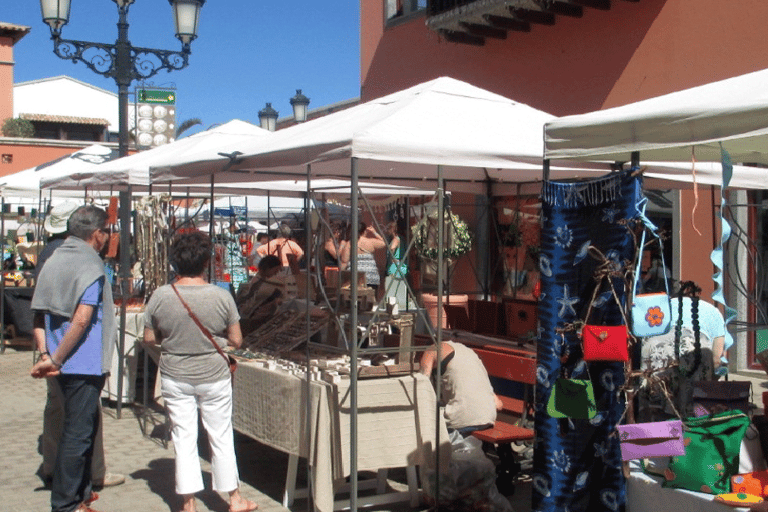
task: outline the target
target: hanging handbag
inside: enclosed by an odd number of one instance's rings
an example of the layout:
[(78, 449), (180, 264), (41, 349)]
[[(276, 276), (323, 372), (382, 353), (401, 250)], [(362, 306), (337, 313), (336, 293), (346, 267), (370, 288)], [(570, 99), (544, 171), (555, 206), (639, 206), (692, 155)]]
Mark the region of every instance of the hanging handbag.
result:
[(750, 399), (751, 395), (751, 382), (747, 381), (693, 381), (692, 386), (692, 398), (695, 417), (731, 410), (739, 410), (745, 414), (749, 414), (751, 407)]
[[(663, 253), (663, 243), (661, 238), (658, 234), (658, 229), (644, 213), (648, 200), (644, 198), (638, 205), (638, 214), (644, 225), (641, 241), (637, 251), (638, 255), (634, 275), (634, 284), (632, 292), (633, 299), (630, 312), (632, 334), (638, 337), (647, 337), (665, 334), (671, 329), (671, 306), (666, 269)], [(645, 241), (646, 229), (650, 231), (659, 243), (665, 292), (647, 293), (643, 294), (638, 292)]]
[(683, 455), (685, 455), (685, 447), (683, 441), (683, 426), (681, 420), (671, 420), (669, 421), (621, 425), (617, 426), (619, 437), (622, 460), (626, 461), (636, 459)]
[(628, 347), (628, 335), (626, 325), (613, 326), (591, 325), (584, 325), (581, 332), (582, 336), (584, 359), (587, 361), (604, 361), (625, 362), (629, 360)]
[(558, 378), (552, 390), (547, 406), (547, 412), (551, 417), (556, 418), (589, 419), (594, 418), (596, 414), (596, 405), (593, 387), (591, 380)]
[(745, 433), (750, 423), (749, 418), (741, 412), (727, 411), (722, 413), (704, 417), (695, 417), (684, 419), (684, 442), (686, 450), (685, 455), (672, 457), (665, 474), (664, 487), (680, 488), (713, 494), (731, 493), (731, 477), (738, 473), (740, 447)]
[(588, 370), (587, 364), (587, 379), (573, 379), (564, 377), (560, 377), (556, 380), (549, 397), (547, 405), (547, 412), (551, 418), (591, 419), (596, 416), (597, 410), (593, 386)]
[[(629, 358), (627, 325), (610, 326), (600, 325), (593, 325), (589, 323), (594, 303), (601, 286), (602, 279), (598, 279), (584, 319), (584, 323), (580, 332), (584, 361), (628, 362)], [(624, 317), (624, 312), (613, 287), (613, 283), (609, 275), (604, 275), (603, 279), (607, 280), (611, 288), (611, 291)]]
[(183, 299), (173, 283), (170, 285), (187, 311), (189, 316), (201, 331), (211, 342), (218, 352), (225, 360), (229, 369), (233, 379), (234, 379), (234, 374), (237, 368), (237, 360), (233, 357), (225, 353), (208, 330), (200, 321), (188, 305)]

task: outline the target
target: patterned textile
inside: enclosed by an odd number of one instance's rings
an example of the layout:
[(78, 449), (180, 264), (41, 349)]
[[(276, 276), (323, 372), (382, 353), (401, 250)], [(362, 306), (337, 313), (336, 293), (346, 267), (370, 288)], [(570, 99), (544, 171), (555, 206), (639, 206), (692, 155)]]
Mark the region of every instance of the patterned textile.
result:
[[(587, 254), (587, 248), (592, 244), (618, 266), (632, 259), (634, 248), (628, 229), (618, 221), (634, 217), (641, 187), (640, 179), (625, 171), (593, 180), (575, 183), (544, 182), (542, 193), (542, 250), (539, 260), (541, 275), (541, 294), (538, 314), (540, 325), (537, 352), (537, 371), (535, 428), (537, 435), (532, 479), (534, 511), (573, 512), (624, 511), (626, 501), (625, 482), (622, 472), (618, 438), (612, 434), (625, 409), (620, 387), (624, 384), (624, 369), (621, 363), (591, 363), (588, 368), (583, 361), (579, 339), (572, 331), (559, 335), (555, 330), (585, 316), (596, 283), (592, 276), (597, 262)], [(548, 416), (546, 405), (557, 378), (562, 376), (580, 379), (592, 378), (598, 410), (596, 417), (590, 420), (556, 419)], [(619, 325), (623, 323), (619, 309), (604, 279), (591, 315), (593, 324)], [(623, 301), (626, 291), (619, 281), (614, 281), (616, 292)]]
[(373, 254), (369, 253), (364, 253), (362, 254), (358, 254), (357, 260), (358, 272), (364, 273), (366, 277), (366, 284), (370, 286), (378, 286), (380, 283), (380, 274)]

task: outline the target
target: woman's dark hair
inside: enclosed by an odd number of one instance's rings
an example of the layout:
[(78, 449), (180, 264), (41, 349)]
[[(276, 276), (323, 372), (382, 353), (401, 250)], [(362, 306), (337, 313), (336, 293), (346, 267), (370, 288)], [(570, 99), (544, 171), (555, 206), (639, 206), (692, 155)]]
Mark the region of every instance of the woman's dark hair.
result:
[(80, 207), (72, 213), (67, 222), (67, 230), (71, 236), (84, 240), (88, 240), (95, 231), (106, 228), (108, 217), (106, 211), (98, 207), (91, 205), (86, 205)]
[(179, 276), (188, 277), (193, 277), (203, 274), (210, 260), (213, 246), (209, 236), (199, 231), (179, 235), (172, 245), (170, 258), (171, 262)]
[(366, 223), (361, 221), (358, 226), (358, 236), (362, 236), (365, 231), (366, 231), (367, 227), (368, 227)]
[(282, 262), (277, 256), (273, 255), (266, 255), (259, 261), (258, 266), (259, 273), (262, 274), (274, 268), (278, 267), (282, 267)]

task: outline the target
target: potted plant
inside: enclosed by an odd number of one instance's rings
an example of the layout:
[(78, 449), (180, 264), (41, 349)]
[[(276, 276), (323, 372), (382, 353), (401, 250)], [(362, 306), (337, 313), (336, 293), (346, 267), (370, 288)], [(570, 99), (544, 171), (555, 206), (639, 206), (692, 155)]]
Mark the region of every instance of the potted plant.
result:
[[(450, 279), (454, 266), (458, 259), (467, 253), (472, 249), (473, 237), (468, 225), (458, 216), (447, 210), (443, 216), (444, 227), (443, 258), (444, 293), (448, 295), (450, 288)], [(439, 214), (436, 209), (421, 218), (412, 228), (412, 235), (415, 251), (422, 265), (422, 276), (432, 280), (437, 285), (438, 262), (438, 228)], [(422, 294), (423, 304), (435, 326), (437, 321), (437, 296), (429, 294)], [(468, 299), (467, 295), (448, 296), (446, 303), (466, 306)], [(442, 316), (442, 325), (446, 328), (446, 315)]]

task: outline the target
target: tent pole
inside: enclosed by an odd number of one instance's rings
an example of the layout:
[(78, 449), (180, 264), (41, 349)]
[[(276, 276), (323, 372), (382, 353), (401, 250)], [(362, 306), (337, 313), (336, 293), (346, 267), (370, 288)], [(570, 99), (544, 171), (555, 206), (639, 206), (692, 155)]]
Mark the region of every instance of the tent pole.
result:
[(129, 185), (126, 191), (119, 191), (119, 214), (121, 227), (120, 234), (120, 278), (119, 278), (121, 294), (120, 321), (120, 326), (118, 344), (118, 363), (117, 402), (116, 415), (117, 419), (121, 419), (124, 363), (124, 355), (127, 301), (129, 297), (128, 284), (128, 280), (130, 276), (130, 253), (129, 246), (130, 242), (131, 206), (131, 186)]
[[(436, 399), (439, 405), (441, 398), (441, 392), (439, 383), (441, 382), (442, 341), (443, 299), (444, 288), (443, 286), (445, 261), (444, 260), (445, 222), (446, 214), (445, 209), (444, 170), (442, 165), (437, 165), (437, 172), (438, 185), (437, 190), (438, 211), (437, 234), (438, 245), (437, 264), (437, 323), (435, 327), (436, 337), (436, 383)], [(437, 475), (439, 475), (440, 461), (440, 420), (441, 416), (440, 407), (437, 405), (435, 420), (436, 438), (435, 448), (436, 446), (435, 458)], [(435, 496), (440, 497), (440, 479), (436, 476), (435, 483)], [(439, 511), (439, 500), (436, 500), (436, 506)]]
[(190, 198), (190, 187), (188, 186), (186, 190), (186, 200), (185, 219), (185, 223), (189, 221)]
[(495, 228), (493, 212), (494, 213), (492, 194), (492, 183), (489, 177), (486, 180), (486, 216), (487, 214), (486, 224), (488, 227), (486, 234), (487, 241), (483, 245), (486, 247), (483, 292), (484, 300), (489, 300), (491, 284), (491, 267), (492, 263), (491, 258), (491, 251), (489, 250), (491, 237), (490, 233), (492, 225)]
[[(312, 251), (311, 243), (312, 235), (311, 217), (309, 209), (311, 189), (311, 164), (307, 164), (307, 170), (305, 212), (305, 219), (307, 246), (306, 255), (306, 279), (305, 286), (306, 308), (305, 315), (306, 327), (305, 336), (306, 340), (305, 344), (306, 350), (306, 389), (305, 414), (307, 419), (305, 422), (306, 427), (305, 430), (307, 446), (311, 446), (312, 431), (311, 426), (311, 395), (310, 384), (311, 380), (310, 357), (311, 353), (310, 348), (311, 326), (310, 303), (310, 281), (312, 277), (311, 273)], [(307, 511), (311, 512), (313, 506), (311, 496), (308, 492)], [(311, 468), (309, 464), (307, 466), (307, 482), (311, 482)]]
[(640, 163), (640, 155), (639, 151), (635, 151), (631, 152), (631, 166), (632, 168), (639, 167)]
[[(210, 192), (209, 225), (209, 236), (212, 242), (214, 241), (214, 216), (215, 212), (214, 205), (214, 174), (211, 172), (210, 183)], [(209, 282), (213, 282), (215, 279), (215, 259), (216, 249), (215, 244), (212, 244), (214, 253), (211, 258), (211, 261), (209, 265)]]
[(351, 275), (350, 298), (350, 402), (351, 409), (350, 426), (350, 511), (357, 512), (358, 485), (357, 458), (358, 426), (357, 422), (358, 406), (358, 384), (357, 380), (358, 364), (357, 358), (358, 348), (358, 332), (357, 328), (358, 318), (358, 261), (359, 201), (358, 193), (359, 181), (358, 159), (354, 156), (351, 160), (351, 223), (352, 227), (350, 239), (350, 255)]
[(550, 178), (550, 160), (548, 159), (544, 159), (543, 162), (543, 181), (548, 181)]

